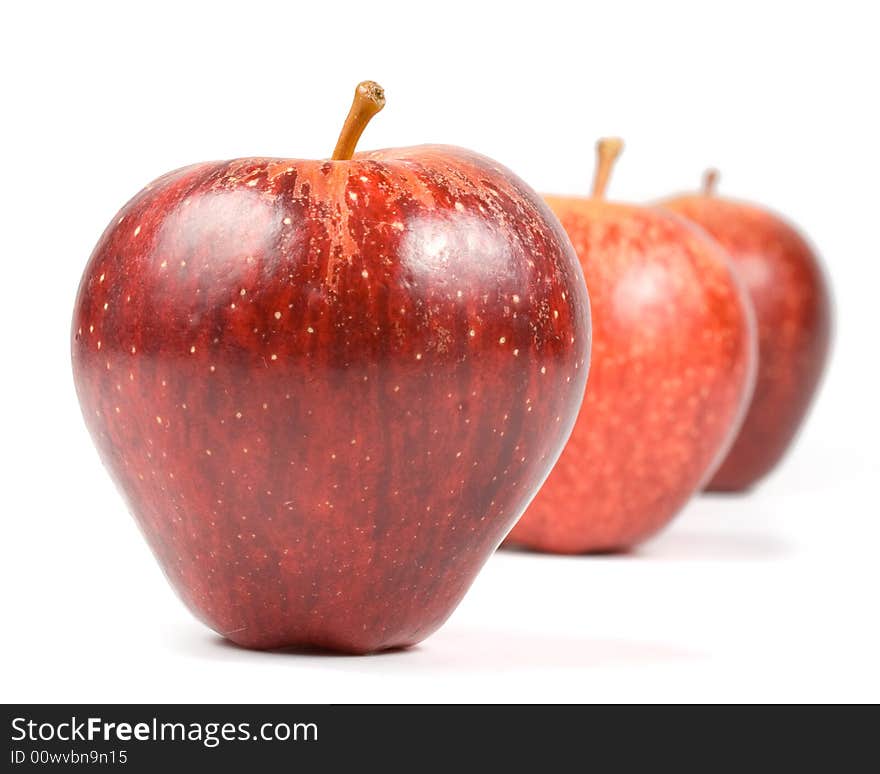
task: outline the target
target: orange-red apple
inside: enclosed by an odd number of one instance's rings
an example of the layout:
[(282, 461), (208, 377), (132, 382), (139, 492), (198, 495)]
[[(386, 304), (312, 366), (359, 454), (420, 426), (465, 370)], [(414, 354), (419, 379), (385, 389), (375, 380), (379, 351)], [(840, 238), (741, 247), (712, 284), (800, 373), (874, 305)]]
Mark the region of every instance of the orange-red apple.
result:
[(572, 239), (590, 289), (594, 337), (591, 369), (585, 399), (572, 436), (547, 481), (509, 537), (509, 543), (549, 552), (568, 553), (613, 551), (632, 547), (665, 525), (698, 490), (726, 450), (742, 416), (753, 382), (755, 351), (754, 323), (748, 301), (723, 249), (705, 233), (682, 218), (660, 209), (606, 201), (603, 196), (613, 160), (622, 148), (619, 141), (607, 140), (599, 142), (599, 163), (592, 197), (545, 197)]

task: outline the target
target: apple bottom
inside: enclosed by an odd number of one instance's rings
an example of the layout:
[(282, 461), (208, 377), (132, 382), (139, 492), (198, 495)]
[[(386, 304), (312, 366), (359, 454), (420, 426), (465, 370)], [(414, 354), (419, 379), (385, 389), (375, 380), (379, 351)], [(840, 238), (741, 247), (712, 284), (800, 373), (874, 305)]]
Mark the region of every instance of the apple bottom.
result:
[[(180, 598), (195, 617), (223, 638), (242, 648), (258, 650), (324, 651), (355, 655), (410, 648), (429, 636), (445, 622), (457, 606), (482, 567), (462, 560), (444, 568), (425, 568), (407, 584), (382, 589), (386, 574), (374, 566), (340, 575), (322, 592), (289, 568), (266, 573), (255, 578), (252, 585), (236, 599), (233, 595), (213, 596), (214, 605), (206, 605), (201, 587), (189, 588), (166, 572), (166, 576)], [(493, 538), (467, 554), (491, 556), (501, 539)], [(309, 594), (297, 594), (296, 589), (305, 587), (312, 589)], [(346, 588), (359, 590), (350, 594), (340, 590)], [(272, 588), (285, 588), (289, 591), (271, 592)], [(168, 568), (159, 556), (160, 564)], [(301, 604), (291, 603), (298, 598)]]
[[(444, 600), (447, 609), (433, 619), (415, 624), (392, 614), (382, 618), (377, 630), (372, 630), (372, 624), (362, 623), (360, 610), (342, 607), (331, 618), (326, 614), (299, 617), (295, 620), (286, 619), (282, 622), (275, 621), (268, 615), (263, 619), (247, 616), (252, 623), (229, 630), (204, 616), (198, 608), (184, 600), (190, 612), (221, 637), (242, 648), (258, 650), (327, 651), (353, 655), (365, 655), (384, 651), (405, 649), (414, 646), (432, 634), (446, 621), (467, 590), (470, 581), (458, 590), (454, 598)], [(261, 604), (269, 610), (280, 607), (277, 600), (267, 601)]]

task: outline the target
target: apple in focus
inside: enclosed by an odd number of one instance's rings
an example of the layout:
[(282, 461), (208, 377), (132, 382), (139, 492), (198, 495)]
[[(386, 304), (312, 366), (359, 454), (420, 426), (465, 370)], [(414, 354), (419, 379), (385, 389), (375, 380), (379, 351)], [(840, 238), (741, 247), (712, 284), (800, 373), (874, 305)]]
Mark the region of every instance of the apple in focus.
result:
[(380, 87), (361, 83), (331, 160), (252, 158), (198, 164), (167, 174), (145, 188), (118, 213), (99, 241), (83, 274), (73, 316), (72, 357), (76, 388), (88, 428), (107, 467), (169, 580), (191, 611), (214, 630), (239, 645), (256, 648), (311, 647), (361, 653), (416, 644), (443, 623), (545, 479), (572, 428), (583, 395), (590, 353), (589, 301), (581, 269), (566, 234), (538, 195), (510, 171), (483, 156), (451, 146), (425, 146), (352, 154), (365, 124), (385, 103)]

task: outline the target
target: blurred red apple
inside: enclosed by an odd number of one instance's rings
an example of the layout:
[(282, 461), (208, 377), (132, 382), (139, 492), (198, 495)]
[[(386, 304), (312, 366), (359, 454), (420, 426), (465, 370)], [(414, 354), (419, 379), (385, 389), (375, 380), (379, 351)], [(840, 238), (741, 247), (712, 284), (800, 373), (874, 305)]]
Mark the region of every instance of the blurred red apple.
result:
[(732, 448), (708, 485), (709, 490), (738, 491), (748, 489), (776, 466), (792, 443), (804, 420), (818, 387), (829, 353), (831, 318), (830, 291), (817, 256), (806, 240), (779, 216), (755, 205), (722, 198), (713, 193), (718, 174), (710, 170), (702, 193), (668, 199), (663, 206), (682, 215), (703, 228), (728, 251), (754, 305), (759, 337), (757, 382), (747, 415)]
[(583, 395), (590, 345), (588, 296), (579, 264), (563, 230), (536, 192), (496, 162), (459, 148), (426, 146), (351, 155), (362, 129), (385, 102), (379, 86), (362, 83), (331, 161), (254, 158), (199, 164), (165, 175), (142, 191), (115, 217), (94, 250), (82, 279), (73, 319), (72, 354), (76, 386), (89, 431), (166, 575), (193, 613), (228, 639), (247, 647), (299, 646), (362, 652), (414, 644), (441, 625), (544, 480), (570, 432)]
[(576, 553), (621, 550), (634, 546), (666, 524), (702, 485), (733, 437), (753, 384), (755, 349), (754, 325), (749, 305), (722, 249), (704, 233), (677, 216), (652, 208), (607, 202), (602, 198), (612, 164), (623, 146), (618, 140), (599, 142), (599, 164), (592, 198), (550, 196), (546, 198), (566, 229), (576, 249), (590, 289), (594, 338), (591, 370), (584, 403), (570, 441), (541, 491), (510, 535), (509, 543), (549, 552)]

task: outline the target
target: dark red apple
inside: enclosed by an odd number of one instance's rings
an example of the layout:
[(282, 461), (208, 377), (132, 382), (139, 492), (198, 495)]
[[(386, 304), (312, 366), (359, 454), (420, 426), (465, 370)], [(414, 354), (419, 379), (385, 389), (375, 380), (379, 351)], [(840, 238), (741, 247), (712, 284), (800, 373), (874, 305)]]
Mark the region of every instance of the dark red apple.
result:
[(582, 398), (590, 348), (589, 306), (583, 275), (564, 231), (538, 195), (508, 170), (487, 158), (454, 147), (426, 146), (352, 155), (358, 135), (385, 100), (378, 85), (361, 83), (333, 159), (320, 161), (256, 158), (194, 165), (158, 178), (124, 207), (101, 237), (84, 273), (74, 313), (72, 351), (76, 386), (87, 424), (104, 460), (171, 583), (195, 615), (226, 638), (248, 647), (300, 646), (365, 652), (417, 643), (442, 624), (544, 480), (570, 432)]
[(733, 446), (706, 488), (719, 491), (744, 491), (765, 476), (780, 462), (806, 417), (823, 374), (830, 348), (831, 308), (829, 286), (816, 254), (801, 233), (779, 216), (759, 206), (716, 196), (717, 171), (708, 171), (702, 193), (675, 197), (661, 204), (699, 225), (727, 249), (754, 305), (758, 329), (759, 345), (757, 381), (748, 412)]
[(755, 350), (754, 325), (749, 305), (722, 249), (701, 231), (675, 215), (656, 209), (604, 201), (603, 196), (612, 163), (623, 146), (617, 139), (599, 142), (599, 160), (593, 198), (546, 197), (574, 243), (590, 289), (594, 338), (591, 370), (584, 403), (570, 440), (543, 488), (509, 537), (510, 543), (550, 552), (575, 553), (623, 550), (639, 543), (667, 523), (699, 488), (729, 443), (741, 417), (753, 382)]

